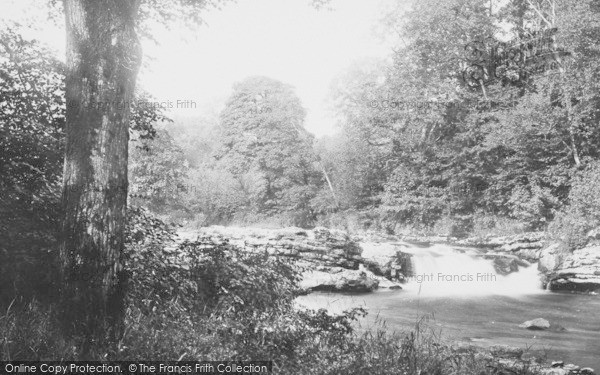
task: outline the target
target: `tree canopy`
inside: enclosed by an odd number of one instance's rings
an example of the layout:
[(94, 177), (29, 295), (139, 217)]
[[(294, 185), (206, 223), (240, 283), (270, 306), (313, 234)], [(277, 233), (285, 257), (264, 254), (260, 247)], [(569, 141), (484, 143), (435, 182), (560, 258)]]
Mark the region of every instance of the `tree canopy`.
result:
[(291, 87), (275, 80), (264, 77), (251, 77), (236, 85), (221, 115), (220, 147), (215, 155), (220, 164), (233, 175), (247, 194), (248, 202), (256, 212), (263, 213), (282, 211), (307, 211), (310, 200), (323, 179), (315, 167), (315, 155), (312, 149), (314, 139), (303, 127), (305, 111)]

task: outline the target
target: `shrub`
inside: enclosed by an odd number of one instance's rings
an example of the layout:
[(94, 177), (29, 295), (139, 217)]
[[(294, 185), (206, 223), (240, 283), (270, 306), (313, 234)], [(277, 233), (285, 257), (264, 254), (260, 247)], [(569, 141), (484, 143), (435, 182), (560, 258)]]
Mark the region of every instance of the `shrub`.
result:
[(191, 313), (216, 310), (236, 314), (261, 312), (290, 305), (297, 292), (297, 283), (299, 279), (299, 270), (289, 261), (270, 256), (265, 253), (249, 253), (229, 244), (225, 239), (204, 237), (193, 241), (185, 241), (177, 245), (173, 241), (175, 234), (173, 227), (153, 217), (145, 209), (137, 209), (131, 213), (126, 256), (126, 268), (130, 273), (131, 282), (129, 296), (132, 305), (146, 313), (160, 306), (176, 302), (178, 306)]

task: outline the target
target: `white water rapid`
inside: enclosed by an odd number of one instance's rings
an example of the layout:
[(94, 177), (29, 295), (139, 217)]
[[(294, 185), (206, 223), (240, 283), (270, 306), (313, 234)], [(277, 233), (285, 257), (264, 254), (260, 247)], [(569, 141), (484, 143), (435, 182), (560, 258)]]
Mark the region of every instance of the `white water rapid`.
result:
[(426, 248), (410, 246), (401, 250), (406, 253), (412, 254), (412, 262), (413, 274), (404, 287), (405, 290), (423, 296), (462, 296), (485, 295), (507, 295), (512, 296), (544, 293), (541, 287), (536, 265), (532, 264), (527, 267), (519, 267), (519, 271), (506, 275), (499, 274), (495, 271), (493, 260), (483, 258), (481, 254), (474, 250), (460, 251), (448, 246), (436, 244)]

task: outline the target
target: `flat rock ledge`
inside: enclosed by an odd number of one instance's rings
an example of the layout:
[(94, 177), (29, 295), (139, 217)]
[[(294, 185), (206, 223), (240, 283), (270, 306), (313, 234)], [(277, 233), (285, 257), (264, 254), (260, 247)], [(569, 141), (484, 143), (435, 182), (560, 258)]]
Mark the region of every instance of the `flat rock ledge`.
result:
[(300, 286), (305, 292), (316, 291), (344, 292), (359, 293), (370, 292), (380, 288), (401, 289), (400, 283), (392, 279), (391, 274), (374, 266), (374, 262), (362, 257), (363, 248), (359, 245), (359, 237), (352, 237), (343, 231), (319, 227), (312, 230), (291, 227), (282, 229), (264, 229), (212, 226), (193, 232), (184, 232), (178, 233), (181, 239), (193, 240), (199, 237), (215, 238), (221, 241), (225, 240), (231, 244), (251, 252), (266, 252), (271, 255), (291, 258), (297, 261), (305, 270)]
[(550, 244), (541, 250), (538, 266), (539, 271), (544, 275), (542, 281), (547, 290), (556, 291), (584, 293), (596, 294), (600, 292), (600, 227), (590, 230), (587, 234), (585, 244), (579, 248), (572, 251), (563, 243), (559, 241)]
[(498, 253), (513, 255), (530, 262), (534, 262), (538, 261), (541, 255), (541, 251), (544, 246), (543, 240), (544, 236), (544, 232), (529, 232), (511, 236), (498, 236), (482, 238), (476, 237), (456, 241), (452, 242), (457, 245), (474, 247), (492, 250)]
[(541, 251), (544, 246), (544, 232), (529, 232), (520, 234), (508, 236), (500, 236), (472, 237), (464, 239), (458, 239), (454, 237), (446, 236), (428, 236), (422, 237), (405, 235), (397, 237), (403, 241), (419, 245), (419, 244), (426, 245), (436, 243), (447, 244), (456, 247), (476, 248), (499, 255), (514, 256), (529, 262), (537, 262), (541, 255)]
[(600, 245), (595, 245), (575, 250), (571, 253), (566, 253), (560, 250), (559, 246), (552, 246), (545, 250), (544, 257), (540, 262), (540, 269), (546, 273), (544, 282), (547, 289), (554, 291), (563, 291), (595, 293), (600, 292)]

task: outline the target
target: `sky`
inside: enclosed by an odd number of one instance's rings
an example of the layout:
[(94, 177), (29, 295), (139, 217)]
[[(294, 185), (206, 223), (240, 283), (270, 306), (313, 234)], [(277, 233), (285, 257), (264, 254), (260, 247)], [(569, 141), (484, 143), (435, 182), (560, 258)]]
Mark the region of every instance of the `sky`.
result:
[[(252, 75), (264, 75), (292, 85), (307, 111), (306, 129), (318, 136), (332, 134), (336, 131), (334, 118), (327, 101), (332, 80), (351, 66), (353, 62), (373, 58), (385, 58), (391, 52), (388, 43), (376, 32), (383, 10), (393, 6), (397, 0), (333, 0), (329, 9), (317, 10), (308, 5), (309, 0), (239, 0), (224, 6), (221, 10), (211, 10), (204, 15), (205, 24), (194, 31), (175, 26), (172, 30), (157, 29), (154, 34), (159, 44), (144, 42), (145, 63), (138, 80), (138, 85), (149, 92), (160, 102), (189, 101), (188, 108), (174, 108), (172, 115), (193, 117), (219, 111), (232, 90), (232, 84)], [(39, 16), (44, 10), (39, 3), (46, 0), (0, 0), (0, 18), (17, 19)], [(49, 27), (45, 24), (32, 31), (32, 35), (51, 45), (63, 56), (65, 36), (60, 27)]]

